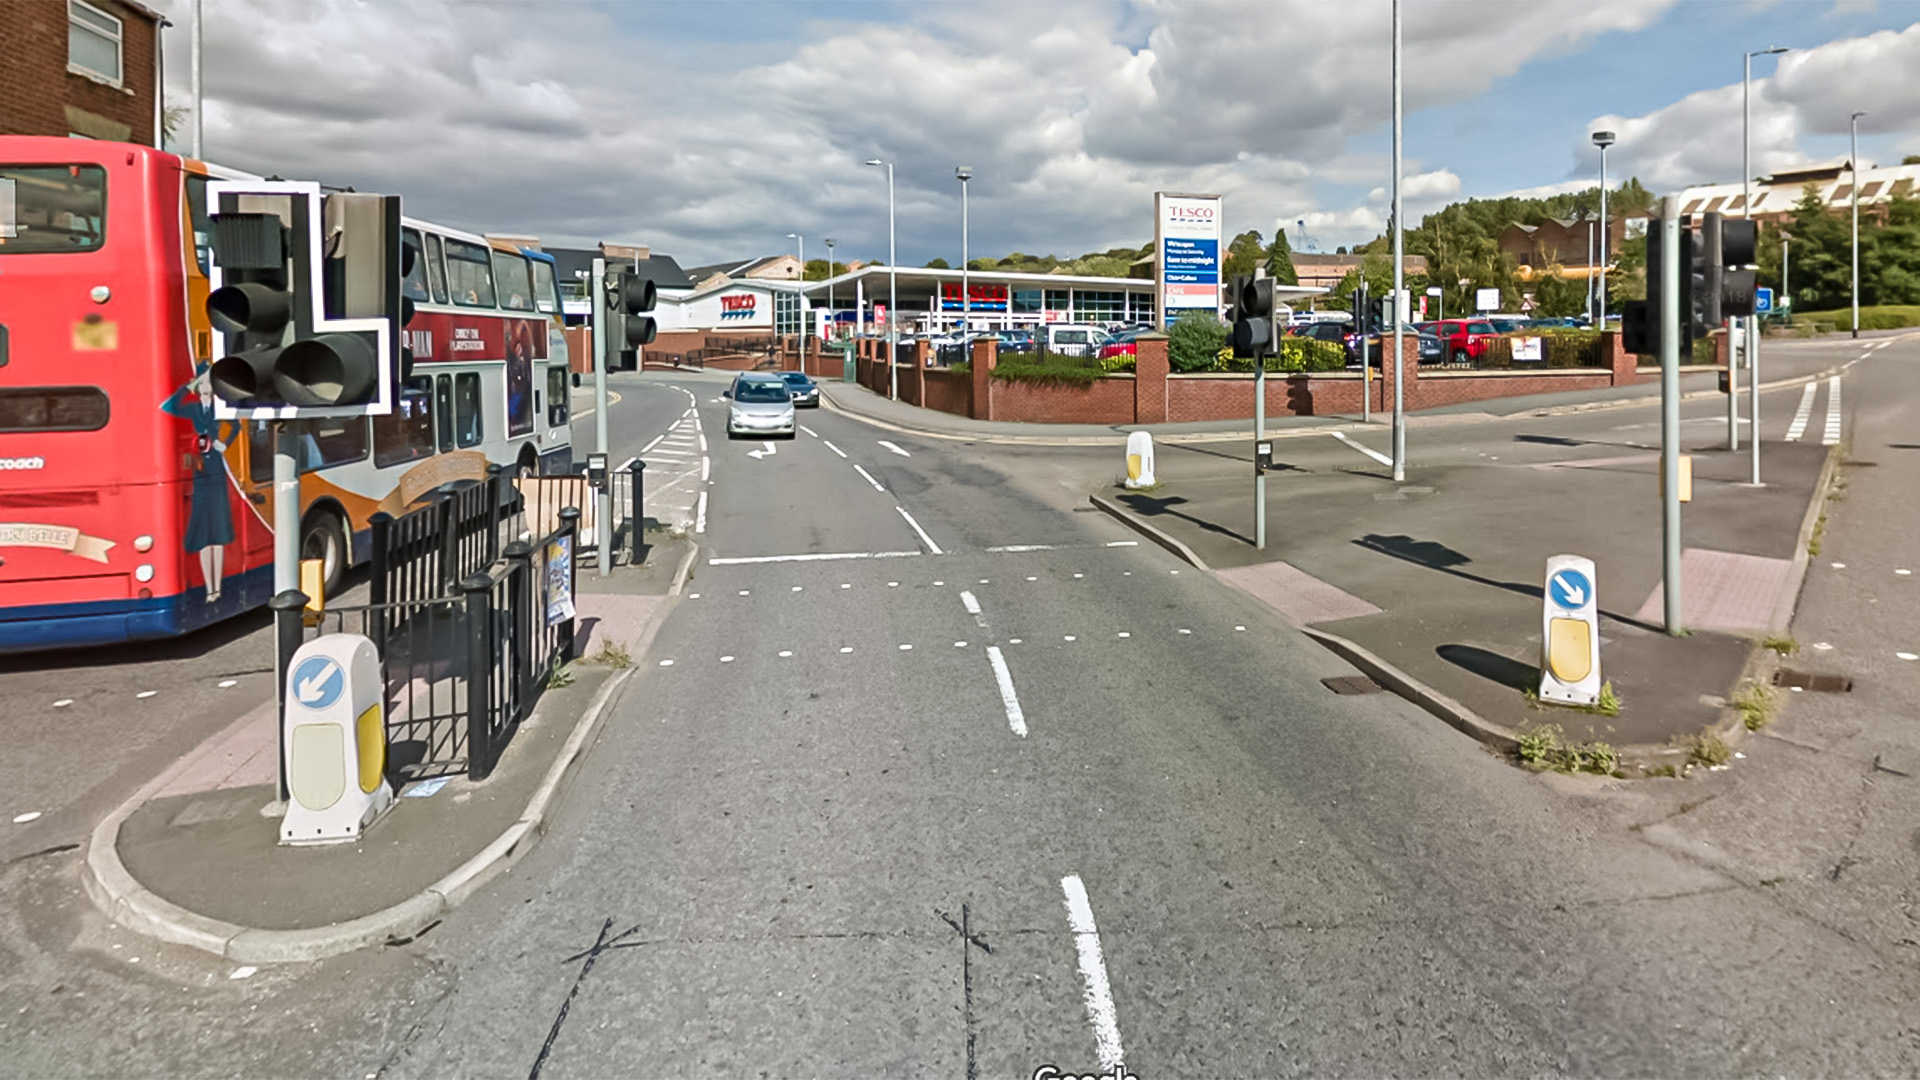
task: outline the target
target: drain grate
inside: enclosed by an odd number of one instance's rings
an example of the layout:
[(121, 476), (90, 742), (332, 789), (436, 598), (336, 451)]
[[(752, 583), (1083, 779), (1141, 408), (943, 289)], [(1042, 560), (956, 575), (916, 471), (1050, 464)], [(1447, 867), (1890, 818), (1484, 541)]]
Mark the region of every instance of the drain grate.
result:
[(1338, 695), (1361, 695), (1381, 692), (1382, 687), (1364, 675), (1331, 677), (1320, 680), (1326, 687)]
[(1799, 688), (1807, 691), (1845, 693), (1853, 690), (1853, 681), (1851, 677), (1840, 675), (1806, 673), (1781, 668), (1774, 673), (1772, 681), (1775, 686), (1787, 688)]

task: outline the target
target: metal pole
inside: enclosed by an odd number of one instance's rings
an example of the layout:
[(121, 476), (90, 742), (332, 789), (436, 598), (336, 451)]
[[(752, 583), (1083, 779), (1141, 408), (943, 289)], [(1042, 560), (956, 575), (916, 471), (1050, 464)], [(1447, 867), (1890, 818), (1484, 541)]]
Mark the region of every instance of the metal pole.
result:
[(962, 297), (961, 343), (964, 351), (970, 334), (970, 278), (969, 255), (969, 191), (968, 176), (961, 175), (963, 202), (962, 259), (963, 282)]
[(1686, 271), (1679, 261), (1679, 200), (1676, 195), (1665, 198), (1661, 216), (1661, 244), (1660, 349), (1662, 404), (1662, 448), (1663, 620), (1668, 634), (1678, 636), (1683, 632), (1681, 620), (1681, 525), (1679, 495), (1680, 406), (1679, 371), (1681, 329), (1684, 324), (1679, 311), (1679, 274)]
[[(608, 416), (608, 395), (606, 382), (607, 308), (605, 289), (606, 262), (604, 258), (595, 258), (591, 266), (593, 303), (591, 337), (591, 355), (593, 364), (595, 393), (595, 445), (597, 454), (608, 454), (609, 433)], [(598, 576), (604, 577), (610, 574), (612, 542), (611, 537), (611, 504), (610, 483), (603, 484), (596, 496), (596, 567)]]
[(1597, 320), (1594, 325), (1601, 330), (1605, 330), (1606, 310), (1606, 292), (1608, 260), (1607, 252), (1608, 230), (1608, 214), (1606, 156), (1607, 146), (1603, 144), (1600, 148), (1601, 155), (1600, 186), (1600, 235), (1598, 245), (1599, 266), (1600, 270), (1597, 292)]
[(1586, 301), (1587, 315), (1590, 325), (1594, 319), (1594, 230), (1593, 222), (1589, 221), (1588, 251)]
[(898, 335), (897, 263), (895, 210), (894, 166), (889, 161), (886, 165), (888, 181), (889, 207), (889, 290), (888, 335), (889, 347), (888, 364), (890, 380), (890, 399), (898, 401)]
[(1753, 429), (1749, 433), (1749, 446), (1751, 462), (1751, 484), (1757, 486), (1761, 485), (1760, 460), (1761, 443), (1759, 425), (1760, 354), (1759, 323), (1757, 315), (1746, 316), (1745, 349), (1749, 379), (1749, 413)]
[(1782, 284), (1780, 301), (1776, 306), (1779, 311), (1784, 312), (1787, 320), (1791, 324), (1790, 283), (1790, 253), (1791, 235), (1782, 232), (1783, 253)]
[(1857, 339), (1859, 332), (1859, 225), (1858, 217), (1859, 191), (1857, 136), (1857, 119), (1865, 113), (1855, 111), (1850, 118), (1851, 159), (1849, 165), (1851, 184), (1852, 249), (1851, 254), (1851, 337)]
[(193, 0), (190, 35), (191, 39), (190, 88), (192, 124), (191, 156), (195, 159), (204, 159), (204, 114), (202, 84), (202, 0)]
[(300, 487), (295, 438), (284, 421), (273, 421), (274, 593), (300, 590), (300, 535), (301, 527)]
[(1400, 0), (1395, 0), (1392, 7), (1393, 157), (1392, 171), (1393, 263), (1392, 316), (1394, 329), (1393, 422), (1392, 440), (1393, 480), (1397, 483), (1405, 481), (1406, 463), (1402, 344), (1403, 328), (1398, 306), (1404, 285), (1403, 266), (1403, 209), (1401, 183), (1402, 157), (1402, 29)]
[(828, 305), (828, 314), (833, 323), (828, 329), (837, 329), (837, 318), (835, 314), (834, 291), (833, 280), (835, 276), (833, 252), (834, 242), (830, 237), (824, 241), (829, 252), (827, 274), (829, 284)]
[[(1266, 477), (1258, 462), (1259, 444), (1264, 437), (1265, 421), (1265, 349), (1256, 348), (1254, 361), (1256, 366), (1255, 435), (1255, 506), (1256, 514), (1255, 531), (1256, 548), (1262, 550), (1266, 548)], [(1272, 328), (1273, 338), (1271, 345), (1277, 356), (1278, 319)]]

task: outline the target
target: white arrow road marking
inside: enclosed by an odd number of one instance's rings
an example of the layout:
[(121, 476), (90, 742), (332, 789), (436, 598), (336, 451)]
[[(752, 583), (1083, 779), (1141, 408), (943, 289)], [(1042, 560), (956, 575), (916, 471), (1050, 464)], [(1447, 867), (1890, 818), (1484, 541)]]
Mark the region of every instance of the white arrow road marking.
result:
[(1555, 582), (1563, 593), (1569, 598), (1571, 607), (1579, 607), (1584, 605), (1586, 596), (1584, 589), (1577, 587), (1567, 578), (1561, 575), (1555, 575)]
[(1810, 382), (1804, 386), (1802, 397), (1794, 414), (1785, 438), (1786, 442), (1796, 442), (1803, 436), (1809, 421), (1818, 388), (1817, 382)]
[(943, 551), (909, 513), (896, 504), (896, 510), (910, 526), (932, 555), (942, 555)]
[(999, 688), (1010, 729), (1019, 737), (1025, 738), (1028, 733), (1023, 712), (1019, 703), (1004, 656), (998, 646), (989, 646), (987, 652)]
[(1331, 433), (1335, 438), (1382, 464), (1391, 466), (1393, 460), (1388, 456), (1351, 440), (1347, 437), (1345, 433), (1336, 431)]
[(324, 687), (338, 669), (330, 664), (314, 676), (300, 681), (296, 687), (296, 699), (304, 704), (313, 704), (323, 696)]
[(911, 454), (895, 444), (889, 441), (879, 440), (878, 444), (895, 454), (905, 457), (911, 457)]
[(1117, 1026), (1117, 1020), (1096, 925), (1084, 885), (1077, 875), (1067, 875), (1061, 882), (1084, 983), (1084, 997), (1102, 1070), (1119, 1072), (1123, 1063), (1123, 1051)]
[(777, 452), (772, 442), (763, 442), (764, 450), (752, 451), (748, 451), (748, 456), (758, 459), (764, 459), (765, 457), (774, 456)]

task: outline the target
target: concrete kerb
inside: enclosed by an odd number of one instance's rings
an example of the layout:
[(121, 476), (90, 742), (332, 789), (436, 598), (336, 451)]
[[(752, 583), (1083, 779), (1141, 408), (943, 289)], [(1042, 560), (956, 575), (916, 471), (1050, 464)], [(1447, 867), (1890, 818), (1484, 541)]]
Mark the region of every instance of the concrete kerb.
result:
[(1089, 495), (1091, 504), (1152, 541), (1199, 570), (1211, 572), (1211, 570), (1188, 545), (1137, 516), (1097, 494)]
[(696, 562), (699, 549), (697, 542), (690, 542), (689, 549), (678, 566), (669, 587), (668, 595), (671, 599), (681, 596)]
[[(375, 913), (327, 927), (287, 931), (262, 930), (204, 917), (157, 896), (131, 876), (118, 855), (117, 842), (121, 826), (152, 795), (181, 773), (194, 759), (185, 759), (146, 785), (97, 825), (89, 838), (83, 883), (90, 898), (112, 921), (135, 932), (218, 955), (238, 963), (262, 964), (310, 961), (421, 933), (520, 859), (545, 830), (556, 793), (597, 732), (601, 720), (637, 669), (630, 668), (611, 677), (592, 700), (519, 818), (478, 854), (417, 895)], [(664, 618), (665, 604), (649, 625), (649, 631)], [(227, 729), (233, 731), (248, 721), (251, 714)]]

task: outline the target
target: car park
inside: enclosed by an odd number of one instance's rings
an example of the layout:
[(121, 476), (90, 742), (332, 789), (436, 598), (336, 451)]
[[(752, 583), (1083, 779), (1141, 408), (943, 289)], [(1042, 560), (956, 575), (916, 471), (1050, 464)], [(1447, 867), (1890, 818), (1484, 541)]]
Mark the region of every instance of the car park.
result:
[(820, 403), (820, 388), (805, 372), (790, 371), (780, 374), (786, 385), (795, 408), (804, 407), (818, 408)]
[(1109, 340), (1105, 331), (1096, 326), (1081, 324), (1048, 324), (1045, 328), (1046, 351), (1065, 355), (1088, 356), (1096, 355), (1099, 348)]
[(728, 400), (728, 415), (726, 430), (729, 437), (778, 435), (793, 438), (797, 430), (797, 420), (791, 393), (784, 379), (776, 375), (760, 373), (741, 373), (725, 393)]

